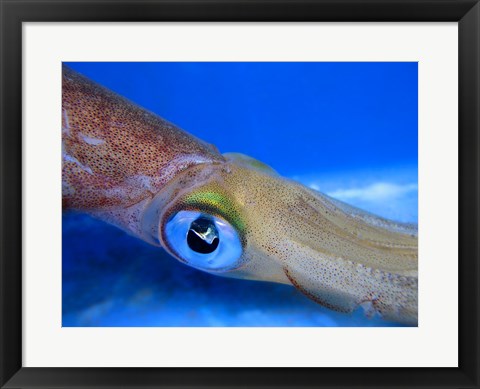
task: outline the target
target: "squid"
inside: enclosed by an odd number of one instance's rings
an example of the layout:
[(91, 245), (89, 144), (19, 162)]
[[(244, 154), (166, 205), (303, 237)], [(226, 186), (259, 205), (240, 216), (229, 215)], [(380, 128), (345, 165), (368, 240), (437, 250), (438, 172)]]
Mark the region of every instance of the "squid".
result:
[(220, 276), (290, 284), (312, 300), (329, 309), (349, 313), (361, 307), (367, 316), (380, 316), (386, 320), (417, 326), (418, 296), (418, 232), (416, 225), (394, 222), (361, 210), (281, 176), (269, 166), (251, 157), (238, 153), (220, 153), (216, 148), (67, 67), (63, 65), (62, 96), (62, 205), (64, 210), (77, 210), (109, 223), (150, 244), (161, 247), (179, 261), (196, 269)]

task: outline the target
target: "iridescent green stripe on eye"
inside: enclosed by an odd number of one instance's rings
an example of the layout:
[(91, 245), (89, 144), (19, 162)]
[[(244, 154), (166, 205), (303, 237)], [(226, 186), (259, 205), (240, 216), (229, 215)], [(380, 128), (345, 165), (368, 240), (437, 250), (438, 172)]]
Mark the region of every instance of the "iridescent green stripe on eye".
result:
[(184, 200), (185, 204), (193, 207), (204, 212), (223, 217), (225, 219), (234, 226), (239, 233), (243, 234), (245, 230), (245, 224), (242, 219), (238, 210), (233, 201), (226, 196), (218, 192), (212, 191), (208, 191), (204, 192), (197, 192), (189, 194)]

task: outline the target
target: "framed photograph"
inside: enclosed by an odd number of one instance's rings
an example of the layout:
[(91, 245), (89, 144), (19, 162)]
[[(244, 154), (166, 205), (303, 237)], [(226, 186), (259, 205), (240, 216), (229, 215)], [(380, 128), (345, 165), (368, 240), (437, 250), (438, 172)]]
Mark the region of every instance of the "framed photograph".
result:
[[(356, 298), (338, 301), (324, 291), (308, 288), (309, 283), (320, 284), (330, 280), (316, 280), (304, 274), (299, 260), (302, 247), (314, 251), (302, 257), (322, 262), (313, 252), (330, 250), (329, 256), (347, 257), (352, 250), (362, 250), (398, 261), (389, 247), (371, 246), (338, 233), (323, 232), (322, 245), (318, 246), (325, 203), (333, 214), (328, 229), (353, 221), (347, 208), (340, 206), (339, 199), (383, 217), (352, 224), (352, 228), (366, 228), (379, 239), (388, 231), (388, 244), (403, 239), (402, 261), (410, 272), (416, 269), (417, 246), (418, 62), (65, 62), (62, 71), (63, 140), (62, 185), (62, 326), (69, 327), (244, 327), (417, 326), (417, 277), (406, 278), (395, 303), (380, 297), (382, 285), (361, 292), (361, 304), (355, 305)], [(191, 152), (191, 145), (202, 145), (190, 137), (183, 151), (164, 159), (167, 136), (174, 126), (163, 127), (159, 120), (152, 144), (136, 137), (135, 142), (124, 140), (126, 119), (119, 120), (121, 100), (111, 105), (112, 112), (104, 116), (107, 130), (82, 129), (83, 115), (97, 105), (91, 101), (93, 78), (101, 84), (125, 89), (121, 94), (130, 100), (165, 106), (152, 109), (220, 150), (220, 154), (204, 148)], [(167, 181), (188, 196), (201, 196), (201, 203), (173, 211), (171, 215), (150, 220), (150, 215), (184, 202), (181, 195), (158, 205), (155, 199), (168, 190), (159, 171), (167, 172), (191, 160), (193, 155), (203, 163), (182, 167)], [(210, 179), (181, 184), (173, 184), (196, 166), (208, 169), (217, 164), (230, 167), (229, 180), (237, 172), (242, 188), (221, 179), (210, 188)], [(90, 185), (93, 157), (104, 148), (103, 154), (114, 158), (101, 177), (109, 177), (108, 184)], [(122, 191), (132, 189), (128, 182), (150, 178), (145, 192), (137, 181), (133, 190), (142, 200), (130, 199), (123, 205), (98, 205), (95, 191), (104, 202), (121, 201)], [(270, 254), (261, 246), (266, 238), (270, 247), (292, 246), (293, 257)], [(163, 243), (147, 232), (165, 218)], [(144, 173), (132, 172), (126, 180), (122, 169), (140, 168), (139, 160), (148, 149)], [(179, 149), (184, 133), (175, 128), (172, 149)], [(228, 219), (229, 204), (241, 198), (241, 204), (235, 205), (237, 219)], [(201, 223), (214, 239), (203, 247)], [(135, 222), (124, 223), (124, 217), (133, 213), (141, 215)], [(329, 236), (342, 240), (341, 248), (327, 243)], [(309, 224), (304, 218), (305, 201), (311, 208)], [(159, 245), (171, 251), (181, 264), (171, 258)], [(133, 134), (138, 136), (140, 122), (136, 122)], [(80, 84), (90, 91), (78, 94)], [(340, 279), (333, 281), (343, 293)], [(395, 220), (396, 225), (386, 224), (386, 218)], [(108, 186), (119, 176), (116, 188)], [(334, 203), (318, 191), (337, 199)], [(239, 150), (243, 153), (223, 153), (228, 150)], [(77, 111), (75, 107), (82, 101), (86, 103)], [(269, 268), (267, 273), (252, 266)], [(401, 277), (403, 273), (391, 273), (391, 277)], [(106, 170), (118, 171), (111, 176)], [(314, 233), (307, 232), (311, 223)], [(302, 233), (302, 244), (296, 243)]]
[(478, 387), (478, 166), (480, 5), (475, 1), (392, 2), (201, 2), (2, 2), (2, 118), (1, 387), (240, 387)]

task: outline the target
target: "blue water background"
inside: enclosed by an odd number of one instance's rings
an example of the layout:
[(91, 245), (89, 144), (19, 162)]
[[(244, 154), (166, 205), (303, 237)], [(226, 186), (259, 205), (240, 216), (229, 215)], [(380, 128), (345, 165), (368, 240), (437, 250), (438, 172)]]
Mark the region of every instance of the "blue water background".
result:
[[(417, 222), (418, 214), (418, 74), (417, 63), (66, 63), (72, 68), (218, 147), (221, 152), (242, 152), (269, 164), (281, 174), (347, 202), (383, 216), (405, 222)], [(178, 262), (159, 249), (148, 245), (109, 225), (81, 214), (65, 213), (63, 219), (62, 326), (398, 326), (376, 318), (366, 319), (360, 311), (350, 315), (333, 312), (314, 303), (290, 286), (216, 277), (190, 268)]]

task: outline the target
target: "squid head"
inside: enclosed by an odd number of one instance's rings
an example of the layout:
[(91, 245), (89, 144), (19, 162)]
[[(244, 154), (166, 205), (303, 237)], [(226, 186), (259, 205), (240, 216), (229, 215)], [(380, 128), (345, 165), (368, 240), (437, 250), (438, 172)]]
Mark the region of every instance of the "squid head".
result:
[(207, 165), (200, 164), (192, 167), (177, 176), (156, 196), (145, 210), (142, 219), (142, 238), (150, 243), (160, 245), (181, 262), (197, 269), (221, 276), (292, 284), (309, 297), (324, 306), (342, 312), (351, 312), (361, 305), (369, 315), (378, 314), (388, 319), (413, 324), (417, 321), (417, 232), (415, 226), (391, 222), (355, 208), (280, 176), (270, 167), (250, 157), (234, 153), (224, 155), (227, 162)]

